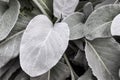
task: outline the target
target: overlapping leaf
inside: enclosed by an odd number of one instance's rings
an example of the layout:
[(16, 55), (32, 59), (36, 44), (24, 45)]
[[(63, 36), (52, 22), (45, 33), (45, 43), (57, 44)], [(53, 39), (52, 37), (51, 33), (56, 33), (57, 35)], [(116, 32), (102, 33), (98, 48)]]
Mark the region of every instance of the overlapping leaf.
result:
[[(98, 38), (102, 37), (102, 38), (106, 37), (110, 37), (111, 36), (110, 29), (110, 24), (112, 23), (110, 23), (113, 19), (114, 17), (120, 13), (120, 5), (118, 4), (110, 4), (112, 5), (107, 5), (99, 8), (94, 11), (88, 18), (85, 24), (87, 28), (86, 34), (87, 32), (89, 35), (85, 38), (92, 40), (96, 38)], [(93, 37), (89, 36), (90, 35), (94, 35), (96, 36), (91, 36)], [(95, 34), (96, 32), (97, 36)]]
[(79, 0), (53, 0), (53, 6), (54, 16), (60, 19), (62, 17), (63, 18), (67, 16), (68, 15), (69, 15), (74, 12), (79, 2)]
[(44, 15), (39, 15), (37, 16), (31, 20), (27, 27), (27, 28), (24, 33), (22, 39), (20, 49), (20, 61), (22, 69), (28, 74), (33, 77), (38, 76), (45, 73), (49, 70), (54, 66), (55, 66), (62, 56), (68, 45), (69, 37), (69, 29), (67, 24), (62, 22), (63, 23), (58, 23), (54, 24), (54, 28), (52, 22)]
[(120, 45), (112, 38), (106, 38), (102, 39), (97, 39), (90, 42), (86, 41), (86, 48), (85, 46), (86, 57), (89, 65), (92, 69), (93, 73), (98, 79), (99, 80), (120, 80), (118, 73), (119, 73), (120, 61), (119, 63), (120, 59)]
[(6, 38), (14, 26), (18, 18), (20, 6), (19, 2), (16, 0), (10, 0), (9, 3), (9, 8), (5, 11), (0, 19), (0, 41)]
[(84, 32), (84, 27), (85, 27), (83, 23), (82, 23), (84, 20), (84, 14), (82, 13), (81, 13), (78, 12), (74, 13), (63, 19), (63, 22), (65, 22), (69, 25), (70, 31), (70, 40), (78, 39), (83, 37), (84, 35), (85, 37)]
[(118, 15), (113, 19), (111, 27), (111, 34), (114, 36), (120, 36), (120, 14)]

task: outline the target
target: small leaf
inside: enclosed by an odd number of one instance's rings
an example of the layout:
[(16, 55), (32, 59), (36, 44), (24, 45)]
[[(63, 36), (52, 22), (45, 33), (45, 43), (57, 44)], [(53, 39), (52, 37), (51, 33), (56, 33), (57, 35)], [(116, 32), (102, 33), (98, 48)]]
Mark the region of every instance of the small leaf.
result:
[(53, 0), (53, 6), (54, 16), (60, 19), (62, 17), (63, 18), (67, 16), (68, 15), (69, 15), (74, 12), (79, 2), (79, 0)]
[(120, 62), (120, 45), (112, 38), (106, 38), (102, 39), (97, 39), (90, 42), (86, 41), (86, 48), (85, 46), (86, 57), (89, 65), (92, 69), (93, 73), (98, 79), (99, 80), (120, 80), (118, 73), (119, 72)]
[(114, 36), (120, 36), (120, 14), (118, 14), (113, 20), (111, 26), (111, 34)]
[(23, 35), (20, 48), (20, 61), (22, 69), (28, 74), (32, 77), (38, 76), (43, 74), (45, 73), (58, 63), (58, 62), (62, 56), (66, 49), (68, 45), (69, 37), (69, 29), (67, 24), (62, 22), (63, 23), (56, 23), (53, 28), (53, 26), (52, 22), (44, 15), (39, 15), (37, 16), (31, 20), (26, 29)]
[[(101, 38), (110, 37), (111, 35), (110, 36), (111, 33), (109, 31), (110, 27), (110, 23), (113, 19), (114, 17), (120, 13), (120, 5), (118, 4), (110, 4), (112, 5), (107, 5), (99, 8), (94, 11), (88, 18), (85, 24), (87, 28), (85, 29), (87, 29), (86, 32), (88, 35), (86, 35), (90, 37), (87, 39), (92, 40), (96, 38)], [(106, 27), (107, 28), (102, 28), (102, 27)], [(96, 33), (97, 33), (97, 35), (93, 34)], [(95, 31), (92, 33), (90, 32)], [(92, 34), (92, 38), (91, 36)]]
[(0, 19), (0, 41), (6, 38), (14, 26), (18, 18), (20, 6), (19, 2), (16, 0), (10, 0), (9, 7), (4, 13)]
[(84, 29), (85, 25), (82, 23), (84, 20), (84, 14), (82, 13), (77, 12), (75, 13), (74, 13), (63, 19), (63, 22), (66, 22), (68, 25), (70, 29), (70, 40), (72, 40), (79, 39), (83, 37), (85, 33), (84, 34)]
[(93, 8), (93, 4), (90, 2), (89, 2), (85, 4), (83, 8), (83, 11), (86, 17), (86, 18), (92, 13), (94, 9)]
[(89, 69), (77, 80), (93, 80), (92, 77), (92, 73), (91, 69)]

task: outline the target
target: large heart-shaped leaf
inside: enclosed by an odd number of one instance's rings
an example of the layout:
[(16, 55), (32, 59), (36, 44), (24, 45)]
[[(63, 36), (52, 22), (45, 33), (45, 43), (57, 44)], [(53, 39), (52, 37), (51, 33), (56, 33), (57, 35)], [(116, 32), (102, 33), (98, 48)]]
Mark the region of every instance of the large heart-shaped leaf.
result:
[(20, 6), (19, 2), (16, 0), (10, 0), (9, 3), (9, 8), (5, 11), (0, 19), (0, 40), (2, 40), (6, 38), (14, 26), (18, 18)]
[(54, 24), (54, 28), (52, 22), (44, 15), (39, 15), (37, 16), (31, 20), (26, 29), (23, 35), (20, 48), (20, 61), (22, 69), (28, 74), (33, 77), (38, 76), (42, 74), (43, 74), (49, 70), (55, 65), (56, 65), (58, 61), (59, 61), (62, 56), (68, 45), (69, 37), (69, 29), (67, 24), (62, 22), (63, 23), (58, 23)]
[(113, 19), (111, 27), (111, 34), (114, 36), (120, 36), (120, 14), (118, 15)]
[(96, 39), (90, 42), (86, 41), (86, 48), (85, 46), (86, 57), (89, 65), (92, 69), (93, 73), (98, 79), (99, 80), (120, 80), (119, 78), (118, 71), (119, 73), (120, 61), (120, 45), (112, 38), (105, 38), (103, 39)]
[(53, 6), (54, 16), (58, 18), (62, 18), (61, 17), (63, 18), (70, 14), (74, 12), (79, 2), (79, 0), (53, 0)]
[(70, 40), (78, 39), (83, 37), (84, 35), (84, 27), (85, 27), (83, 23), (82, 23), (84, 20), (84, 14), (82, 13), (76, 12), (72, 14), (71, 14), (65, 18), (64, 17), (63, 22), (65, 22), (69, 25), (70, 31)]
[(47, 79), (52, 80), (66, 80), (66, 77), (67, 79), (70, 75), (70, 71), (67, 65), (61, 62), (57, 62), (59, 63), (49, 71), (51, 72), (49, 72), (37, 77), (33, 77), (32, 79), (32, 76), (30, 80), (49, 80)]
[[(114, 17), (120, 13), (120, 5), (118, 4), (110, 4), (112, 5), (107, 5), (99, 8), (94, 11), (88, 18), (85, 24), (87, 28), (85, 29), (87, 29), (86, 33), (90, 34), (86, 37), (87, 39), (92, 40), (96, 38), (98, 38), (103, 37), (101, 38), (106, 37), (110, 37), (111, 35), (109, 29), (110, 31), (110, 24), (112, 23), (110, 23), (113, 19)], [(90, 35), (94, 35), (96, 36), (91, 36), (93, 37), (89, 36)], [(95, 33), (98, 35), (97, 37), (95, 34)], [(107, 28), (103, 28), (103, 27), (105, 27)], [(105, 29), (105, 30), (103, 30), (104, 29)], [(106, 31), (105, 31), (106, 30), (108, 30)]]

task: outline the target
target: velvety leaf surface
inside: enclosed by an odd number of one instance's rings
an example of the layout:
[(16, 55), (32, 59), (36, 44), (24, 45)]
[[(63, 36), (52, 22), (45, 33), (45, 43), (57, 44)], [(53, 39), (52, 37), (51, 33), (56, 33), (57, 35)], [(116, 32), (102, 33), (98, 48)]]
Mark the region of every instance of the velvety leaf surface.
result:
[(84, 35), (84, 29), (85, 25), (82, 23), (84, 20), (84, 14), (82, 13), (76, 12), (63, 19), (63, 22), (66, 22), (68, 25), (70, 29), (70, 40), (78, 39), (83, 37)]
[[(115, 16), (119, 14), (120, 12), (120, 5), (118, 4), (113, 4), (109, 5), (106, 5), (95, 10), (88, 18), (85, 24), (87, 28), (85, 29), (87, 29), (86, 32), (87, 33), (90, 35), (95, 35), (93, 34), (95, 33), (97, 33), (97, 35), (100, 34), (98, 35), (100, 36), (96, 37), (96, 35), (91, 37), (88, 38), (89, 37), (87, 37), (89, 40), (93, 40), (93, 39), (101, 37), (103, 37), (101, 38), (105, 37), (109, 36), (107, 37), (111, 36), (109, 32), (108, 34), (108, 31), (110, 27), (109, 24), (110, 26), (109, 22), (111, 22)], [(102, 29), (107, 29), (107, 31), (101, 30)], [(101, 27), (100, 31), (99, 29), (97, 30), (95, 29), (99, 28)], [(94, 33), (90, 32), (94, 30)], [(102, 28), (104, 26), (107, 28)]]
[(120, 59), (120, 45), (112, 38), (106, 38), (102, 39), (97, 39), (90, 42), (86, 41), (86, 48), (85, 46), (86, 57), (89, 65), (92, 69), (93, 73), (98, 79), (99, 80), (120, 80), (118, 73), (119, 72), (120, 62), (119, 63)]
[(2, 40), (6, 38), (14, 26), (18, 18), (20, 6), (19, 2), (16, 0), (10, 0), (9, 3), (9, 8), (5, 11), (0, 19), (0, 40)]
[(62, 18), (61, 17), (63, 18), (67, 16), (68, 15), (69, 15), (74, 12), (79, 2), (79, 0), (53, 0), (53, 6), (54, 16), (58, 18)]
[(38, 76), (43, 74), (45, 73), (54, 66), (55, 66), (62, 56), (68, 45), (69, 37), (69, 29), (67, 24), (62, 22), (63, 23), (58, 23), (54, 24), (54, 28), (52, 22), (44, 15), (39, 15), (37, 16), (31, 20), (26, 29), (23, 35), (20, 48), (20, 63), (23, 70), (32, 77)]
[(4, 41), (1, 43), (0, 44), (0, 68), (4, 66), (8, 61), (18, 56), (19, 52), (20, 45), (22, 34), (24, 32), (20, 32), (14, 35), (9, 38), (8, 38)]

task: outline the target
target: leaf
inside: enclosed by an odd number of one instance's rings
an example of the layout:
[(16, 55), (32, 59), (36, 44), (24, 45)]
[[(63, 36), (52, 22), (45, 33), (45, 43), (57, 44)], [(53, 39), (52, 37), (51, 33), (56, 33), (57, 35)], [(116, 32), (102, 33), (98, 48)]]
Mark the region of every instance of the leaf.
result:
[[(87, 39), (92, 40), (96, 38), (101, 38), (110, 37), (111, 35), (110, 34), (112, 33), (108, 32), (108, 31), (110, 27), (109, 25), (111, 24), (108, 22), (111, 22), (115, 16), (119, 14), (120, 12), (120, 5), (118, 4), (110, 4), (112, 5), (107, 5), (99, 8), (94, 11), (88, 18), (85, 24), (87, 28), (85, 29), (87, 29), (86, 32), (88, 35), (88, 36), (86, 37)], [(95, 33), (97, 33), (98, 36), (95, 35), (95, 37), (94, 34)], [(107, 28), (101, 28), (105, 26)], [(95, 32), (93, 33), (90, 32), (93, 31)], [(90, 36), (89, 35), (92, 35), (93, 35), (92, 37)], [(104, 29), (106, 30), (101, 30)], [(99, 30), (100, 28), (100, 32)], [(89, 36), (89, 39), (88, 37)]]
[(5, 73), (6, 74), (2, 76), (1, 79), (4, 80), (9, 80), (9, 79), (12, 75), (12, 74), (18, 70), (20, 67), (18, 59), (15, 63), (16, 64), (12, 64), (14, 65)]
[(92, 41), (86, 41), (86, 48), (85, 46), (86, 57), (89, 65), (92, 69), (93, 73), (98, 79), (99, 80), (120, 80), (118, 74), (119, 69), (120, 65), (120, 45), (112, 38), (105, 38), (101, 39), (96, 39)]
[(16, 59), (13, 59), (6, 64), (6, 65), (1, 68), (0, 69), (0, 79), (1, 77), (2, 76), (13, 66), (14, 62), (15, 64)]
[(20, 6), (19, 2), (16, 0), (10, 0), (9, 7), (4, 13), (0, 19), (0, 41), (6, 38), (14, 26), (18, 18)]
[(106, 22), (105, 24), (99, 25), (101, 26), (96, 28), (88, 34), (86, 36), (87, 39), (92, 40), (96, 38), (110, 37), (112, 36), (110, 32), (110, 30), (111, 22)]
[(54, 16), (58, 18), (59, 19), (62, 17), (63, 18), (67, 16), (68, 15), (69, 15), (74, 12), (79, 2), (79, 0), (53, 0), (53, 6)]
[(12, 59), (18, 56), (19, 52), (20, 45), (22, 34), (24, 32), (20, 32), (18, 33), (13, 36), (12, 36), (4, 41), (0, 44), (0, 69), (2, 67), (8, 62)]
[(63, 22), (66, 22), (68, 25), (70, 29), (70, 40), (73, 40), (81, 38), (84, 36), (84, 27), (85, 27), (83, 23), (82, 23), (84, 20), (84, 14), (82, 13), (77, 12), (75, 13), (74, 13), (63, 19)]
[(85, 4), (83, 8), (83, 11), (86, 17), (86, 18), (92, 13), (94, 9), (93, 8), (93, 4), (90, 2), (89, 2)]
[(67, 65), (61, 62), (59, 62), (51, 71), (51, 75), (50, 80), (66, 80), (66, 77), (67, 79), (70, 75), (70, 71)]
[(111, 26), (111, 34), (114, 36), (120, 36), (120, 21), (119, 23), (120, 19), (120, 14), (118, 14), (113, 20)]
[[(69, 69), (66, 64), (62, 63), (63, 62), (58, 62), (58, 64), (54, 67), (51, 69), (50, 74), (50, 80), (64, 80), (68, 77), (70, 76), (70, 72)], [(32, 76), (30, 80), (48, 80), (48, 73), (46, 73), (42, 75), (41, 76), (32, 78)]]
[(105, 5), (112, 4), (117, 0), (104, 0), (103, 2), (95, 6), (95, 10), (96, 9)]
[(89, 69), (77, 80), (93, 80), (92, 76), (92, 72), (91, 69)]
[(20, 48), (20, 61), (22, 69), (28, 74), (32, 77), (33, 77), (41, 75), (45, 73), (58, 63), (58, 62), (62, 56), (66, 49), (68, 45), (69, 37), (69, 29), (67, 24), (62, 22), (63, 23), (58, 23), (54, 24), (54, 28), (52, 22), (44, 15), (39, 15), (37, 16), (31, 20), (26, 29), (23, 35)]

